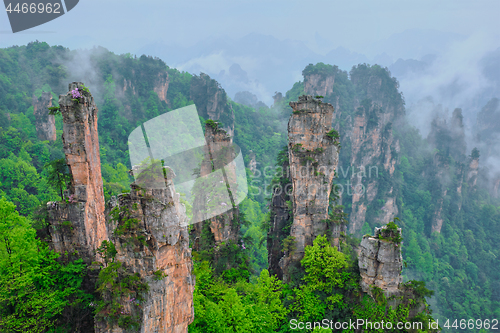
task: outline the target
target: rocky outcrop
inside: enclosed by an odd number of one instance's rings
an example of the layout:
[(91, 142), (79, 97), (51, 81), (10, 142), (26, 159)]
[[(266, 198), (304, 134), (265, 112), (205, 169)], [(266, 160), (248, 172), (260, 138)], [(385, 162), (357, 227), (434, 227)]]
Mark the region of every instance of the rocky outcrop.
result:
[(500, 100), (497, 98), (492, 98), (483, 108), (478, 114), (475, 133), (477, 146), (481, 152), (481, 163), (483, 167), (487, 168), (488, 172), (487, 176), (489, 189), (493, 197), (500, 197), (499, 189), (500, 179), (500, 169), (498, 166), (498, 156), (500, 156), (500, 125), (498, 119), (500, 119)]
[[(165, 184), (152, 190), (132, 184), (130, 193), (120, 195), (117, 200), (112, 200), (105, 214), (97, 130), (97, 109), (92, 96), (80, 82), (74, 82), (69, 85), (70, 93), (60, 96), (59, 102), (63, 119), (63, 142), (66, 158), (72, 177), (71, 183), (63, 202), (50, 202), (48, 206), (51, 247), (60, 253), (68, 252), (70, 258), (81, 258), (96, 271), (101, 266), (101, 272), (111, 267), (116, 270), (110, 277), (117, 284), (134, 282), (142, 287), (136, 291), (124, 286), (119, 295), (110, 296), (112, 292), (111, 281), (107, 282), (98, 289), (102, 299), (107, 305), (96, 316), (95, 333), (128, 332), (126, 326), (133, 322), (140, 332), (173, 333), (187, 332), (187, 328), (194, 318), (193, 301), (194, 281), (185, 207), (181, 203), (173, 185), (174, 173), (168, 167), (164, 170)], [(98, 273), (89, 271), (90, 285), (95, 285)], [(116, 252), (110, 258), (104, 249), (111, 246)], [(76, 88), (82, 96), (74, 98)], [(113, 310), (107, 307), (116, 306)]]
[(500, 190), (499, 192), (500, 186), (500, 177), (496, 179), (495, 179), (493, 187), (493, 196), (496, 198), (498, 198), (500, 194)]
[[(71, 174), (71, 182), (67, 194), (66, 203), (49, 203), (49, 213), (54, 224), (55, 228), (52, 234), (52, 245), (56, 251), (72, 253), (76, 250), (83, 251), (82, 255), (89, 253), (88, 261), (94, 260), (91, 253), (100, 246), (103, 241), (108, 239), (104, 213), (104, 198), (101, 171), (97, 123), (97, 115), (98, 111), (92, 95), (83, 95), (78, 102), (73, 101), (71, 91), (77, 89), (81, 91), (83, 84), (79, 82), (74, 82), (69, 85), (69, 93), (60, 96), (59, 101), (63, 122), (63, 145), (67, 163)], [(64, 232), (65, 228), (57, 228), (65, 225), (72, 228), (70, 233)]]
[(37, 134), (38, 139), (42, 141), (56, 141), (56, 134), (55, 119), (54, 115), (50, 115), (48, 108), (53, 106), (52, 103), (52, 94), (49, 92), (43, 92), (40, 98), (33, 96), (33, 106), (34, 110), (35, 122)]
[(317, 236), (326, 234), (328, 230), (328, 223), (324, 223), (328, 218), (329, 199), (333, 180), (338, 161), (338, 146), (331, 126), (333, 118), (334, 109), (332, 105), (315, 99), (311, 96), (300, 96), (298, 102), (290, 102), (293, 112), (288, 124), (288, 135), (289, 141), (288, 148), (290, 171), (290, 177), (293, 188), (291, 197), (293, 206), (293, 223), (290, 229), (290, 236), (293, 243), (280, 261), (280, 266), (283, 272), (284, 281), (286, 282), (290, 279), (289, 272), (292, 267), (300, 265), (300, 261), (303, 257), (305, 247), (311, 245)]
[(153, 92), (157, 93), (158, 97), (160, 100), (166, 102), (168, 105), (167, 94), (167, 93), (169, 85), (169, 80), (168, 73), (166, 72), (159, 72), (158, 75), (157, 79), (153, 88)]
[(401, 294), (400, 284), (402, 283), (402, 278), (401, 273), (403, 266), (401, 247), (400, 240), (396, 238), (401, 236), (401, 228), (391, 229), (386, 225), (381, 228), (375, 228), (375, 236), (364, 235), (361, 242), (359, 253), (359, 266), (361, 278), (361, 287), (363, 291), (372, 295), (373, 292), (372, 287), (378, 287), (383, 291), (386, 297), (397, 296)]
[[(379, 228), (375, 228), (375, 236), (364, 235), (358, 249), (358, 264), (361, 278), (360, 285), (363, 292), (368, 294), (377, 301), (379, 301), (385, 298), (387, 301), (387, 306), (395, 309), (400, 305), (408, 306), (409, 311), (408, 318), (410, 320), (424, 311), (428, 311), (428, 306), (424, 295), (418, 281), (410, 281), (403, 284), (403, 278), (401, 274), (403, 267), (402, 248), (401, 244), (402, 238), (402, 229), (392, 222)], [(431, 332), (439, 332), (436, 329)]]
[[(121, 302), (122, 310), (126, 315), (133, 314), (138, 317), (141, 332), (174, 333), (187, 332), (187, 328), (194, 318), (193, 298), (194, 280), (192, 273), (192, 262), (185, 208), (179, 201), (180, 195), (176, 193), (173, 185), (174, 173), (166, 166), (166, 187), (162, 189), (143, 189), (132, 183), (130, 193), (120, 195), (112, 206), (109, 221), (110, 240), (114, 243), (117, 251), (116, 258), (130, 274), (137, 274), (150, 287), (139, 306), (134, 306), (134, 297), (122, 297)], [(96, 333), (110, 333), (129, 332), (125, 329), (114, 327), (104, 321), (98, 321), (96, 325)]]
[(136, 96), (136, 92), (135, 87), (136, 86), (132, 85), (132, 81), (125, 78), (124, 77), (123, 93), (124, 93), (128, 90), (130, 90), (134, 96), (135, 94)]
[(327, 96), (333, 92), (333, 86), (335, 82), (335, 75), (310, 74), (306, 74), (304, 77), (304, 90), (306, 94), (314, 96), (318, 95), (323, 96)]
[(201, 73), (200, 76), (193, 76), (190, 89), (190, 96), (197, 108), (199, 114), (205, 119), (211, 119), (215, 121), (220, 121), (223, 125), (223, 129), (228, 133), (229, 137), (234, 135), (234, 112), (231, 106), (228, 102), (226, 93), (215, 80), (210, 78), (207, 74)]
[[(433, 216), (431, 228), (431, 233), (436, 232), (440, 233), (444, 220), (442, 215), (443, 211), (443, 207), (444, 199), (440, 198), (437, 203), (437, 208)], [(443, 196), (443, 197), (446, 196), (446, 190)]]
[(257, 170), (257, 166), (256, 155), (251, 149), (248, 154), (249, 161), (248, 166), (248, 167), (253, 174), (255, 174)]
[(280, 92), (275, 92), (275, 95), (271, 97), (273, 97), (273, 105), (278, 105), (283, 99), (283, 94)]
[(431, 124), (431, 130), (427, 138), (428, 142), (435, 150), (431, 165), (427, 169), (424, 176), (434, 179), (440, 193), (435, 202), (434, 211), (432, 217), (431, 232), (440, 232), (445, 221), (443, 212), (446, 208), (446, 196), (456, 196), (454, 201), (460, 211), (461, 207), (462, 185), (465, 172), (461, 163), (453, 170), (450, 156), (454, 161), (463, 162), (465, 159), (466, 146), (465, 139), (465, 134), (463, 122), (462, 110), (458, 108), (454, 110), (451, 119), (441, 115), (443, 112), (438, 105), (434, 110), (437, 115), (433, 120)]
[(365, 221), (368, 208), (376, 198), (383, 198), (384, 203), (377, 213), (374, 221), (385, 224), (392, 220), (398, 213), (396, 202), (396, 192), (393, 187), (384, 189), (379, 186), (379, 168), (384, 170), (390, 176), (394, 175), (398, 153), (400, 152), (399, 141), (393, 137), (392, 128), (392, 121), (397, 120), (397, 116), (390, 113), (382, 101), (374, 101), (366, 98), (357, 109), (353, 120), (354, 124), (350, 133), (347, 133), (351, 142), (351, 166), (358, 166), (357, 172), (353, 172), (351, 177), (352, 191), (352, 210), (350, 216), (349, 232), (354, 233), (360, 230)]
[[(285, 249), (284, 242), (293, 241), (290, 237), (287, 241), (284, 240), (290, 236), (290, 228), (293, 221), (293, 205), (291, 196), (292, 192), (292, 186), (289, 171), (280, 178), (280, 185), (274, 188), (270, 208), (270, 224), (267, 237), (268, 263), (268, 269), (271, 275), (276, 275), (279, 279), (283, 279), (283, 271), (279, 264), (281, 259), (285, 254)], [(286, 156), (283, 156), (284, 160), (281, 165), (282, 170), (290, 171), (289, 165), (288, 152), (286, 152)], [(291, 251), (288, 248), (286, 250)]]
[(396, 200), (400, 187), (394, 176), (399, 163), (400, 143), (393, 133), (400, 129), (404, 123), (404, 100), (398, 90), (399, 86), (397, 80), (391, 76), (389, 71), (377, 65), (371, 66), (364, 64), (356, 66), (348, 73), (335, 66), (320, 63), (308, 65), (302, 73), (304, 77), (304, 90), (308, 93), (323, 96), (325, 101), (334, 105), (335, 109), (332, 126), (339, 132), (343, 148), (339, 156), (339, 178), (336, 182), (342, 194), (339, 200), (346, 207), (346, 212), (349, 216), (349, 233), (359, 233), (365, 222), (370, 226), (387, 223), (400, 212)]
[[(204, 239), (203, 230), (208, 227), (213, 238), (212, 246), (216, 248), (214, 260), (218, 259), (218, 247), (228, 242), (236, 244), (239, 238), (239, 212), (236, 204), (235, 191), (227, 184), (236, 184), (236, 170), (231, 162), (236, 158), (232, 138), (223, 130), (218, 128), (217, 123), (206, 123), (205, 132), (206, 145), (204, 149), (205, 157), (201, 164), (200, 171), (200, 176), (194, 186), (193, 221), (203, 221), (193, 224), (191, 236), (193, 241), (193, 250), (200, 251), (207, 245)], [(213, 203), (218, 203), (219, 207), (212, 207)], [(202, 216), (214, 216), (206, 219)], [(203, 178), (209, 175), (212, 177)]]
[(467, 181), (470, 187), (475, 187), (477, 183), (477, 177), (479, 170), (479, 157), (475, 158), (471, 158), (469, 163), (467, 177)]
[(431, 122), (431, 130), (427, 138), (428, 142), (434, 147), (438, 149), (441, 155), (451, 155), (455, 161), (463, 161), (466, 152), (465, 133), (463, 122), (462, 110), (458, 108), (453, 111), (451, 118), (437, 117)]

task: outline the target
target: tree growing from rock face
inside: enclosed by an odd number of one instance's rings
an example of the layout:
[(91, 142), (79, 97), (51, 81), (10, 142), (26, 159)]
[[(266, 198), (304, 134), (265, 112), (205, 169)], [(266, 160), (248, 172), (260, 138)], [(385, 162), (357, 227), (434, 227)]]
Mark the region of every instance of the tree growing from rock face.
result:
[(61, 198), (63, 198), (63, 192), (66, 188), (71, 176), (69, 172), (68, 167), (64, 158), (60, 159), (54, 160), (44, 165), (48, 170), (48, 176), (47, 180), (60, 194)]

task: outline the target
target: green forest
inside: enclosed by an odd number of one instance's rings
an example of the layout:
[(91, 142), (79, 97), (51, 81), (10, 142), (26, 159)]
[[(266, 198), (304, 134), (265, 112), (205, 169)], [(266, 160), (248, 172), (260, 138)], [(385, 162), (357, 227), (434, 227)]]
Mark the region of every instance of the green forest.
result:
[[(308, 65), (302, 75), (336, 76), (331, 92), (321, 99), (339, 109), (333, 125), (340, 137), (339, 166), (347, 167), (360, 156), (372, 153), (368, 144), (353, 150), (352, 120), (356, 117), (367, 117), (366, 132), (380, 127), (384, 110), (391, 110), (394, 121), (384, 125), (380, 136), (393, 140), (387, 146), (395, 163), (391, 173), (381, 166), (373, 178), (360, 180), (367, 186), (374, 181), (378, 190), (368, 205), (362, 227), (356, 233), (344, 233), (341, 252), (322, 235), (306, 248), (300, 271), (289, 284), (269, 274), (266, 242), (271, 218), (270, 207), (273, 185), (283, 180), (273, 172), (287, 159), (287, 123), (293, 110), (287, 104), (305, 93), (304, 81), (298, 82), (271, 107), (256, 109), (232, 101), (217, 82), (204, 74), (195, 75), (169, 67), (162, 60), (148, 56), (117, 55), (103, 48), (76, 51), (38, 41), (0, 50), (0, 236), (0, 332), (80, 332), (85, 322), (96, 314), (101, 295), (90, 283), (93, 272), (81, 259), (51, 250), (46, 240), (48, 224), (47, 203), (68, 200), (63, 194), (71, 179), (64, 161), (61, 114), (55, 115), (56, 141), (42, 141), (38, 138), (33, 102), (47, 92), (53, 96), (52, 105), (57, 107), (58, 96), (67, 92), (68, 82), (83, 81), (94, 97), (99, 110), (98, 126), (102, 176), (106, 203), (114, 196), (128, 192), (133, 181), (127, 143), (129, 133), (144, 122), (172, 110), (195, 103), (202, 125), (210, 119), (207, 105), (217, 101), (220, 127), (234, 125), (234, 142), (242, 149), (249, 183), (248, 197), (239, 205), (241, 223), (240, 238), (247, 245), (227, 244), (227, 256), (232, 268), (226, 271), (208, 251), (193, 252), (196, 283), (194, 294), (194, 320), (188, 332), (336, 332), (335, 328), (315, 327), (294, 328), (291, 322), (316, 322), (328, 317), (332, 322), (355, 320), (404, 322), (415, 307), (422, 310), (413, 314), (412, 321), (425, 323), (421, 330), (374, 329), (369, 332), (435, 332), (426, 325), (437, 319), (443, 332), (472, 331), (451, 325), (455, 319), (500, 320), (500, 200), (492, 196), (483, 184), (488, 177), (479, 170), (477, 185), (468, 181), (466, 174), (471, 161), (482, 156), (476, 148), (469, 156), (456, 147), (456, 140), (442, 128), (434, 127), (439, 144), (423, 136), (405, 118), (404, 100), (397, 81), (385, 67), (363, 64), (353, 67), (349, 73), (327, 64)], [(394, 198), (397, 214), (393, 220), (402, 229), (403, 287), (411, 296), (394, 309), (383, 294), (374, 289), (373, 298), (361, 291), (356, 248), (365, 234), (373, 234), (374, 228), (381, 226), (381, 213), (389, 195)], [(343, 211), (334, 218), (349, 221), (353, 210), (352, 195), (345, 191), (338, 197), (331, 196), (331, 206)], [(163, 101), (155, 89), (168, 76), (168, 90)], [(346, 174), (339, 170), (335, 182), (344, 185), (354, 171)], [(443, 221), (440, 232), (433, 231), (436, 210)], [(208, 250), (212, 244), (211, 233), (206, 229), (204, 241)], [(252, 153), (256, 156), (256, 172), (248, 169)], [(485, 326), (475, 332), (495, 332)], [(372, 100), (380, 102), (381, 108), (373, 107)], [(375, 90), (372, 83), (375, 79), (381, 83)], [(356, 332), (348, 327), (341, 332)]]

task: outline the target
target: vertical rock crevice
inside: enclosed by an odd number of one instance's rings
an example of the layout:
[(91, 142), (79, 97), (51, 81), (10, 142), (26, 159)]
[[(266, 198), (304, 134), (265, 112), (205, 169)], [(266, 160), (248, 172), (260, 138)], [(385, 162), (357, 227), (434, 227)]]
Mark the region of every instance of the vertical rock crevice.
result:
[[(353, 169), (351, 180), (352, 187), (348, 193), (352, 191), (352, 211), (350, 217), (349, 231), (354, 234), (361, 229), (366, 219), (368, 210), (376, 198), (383, 198), (384, 202), (375, 219), (384, 224), (390, 222), (398, 213), (396, 202), (397, 193), (393, 187), (385, 188), (379, 185), (379, 172), (383, 170), (392, 177), (400, 150), (399, 141), (393, 137), (392, 129), (393, 121), (397, 121), (397, 114), (391, 114), (394, 110), (379, 100), (364, 99), (356, 109), (353, 128), (349, 134), (351, 141), (351, 158), (350, 163), (353, 168), (359, 166), (356, 173)], [(375, 87), (371, 87), (369, 97), (376, 93), (378, 81), (374, 81)]]
[(40, 98), (33, 96), (32, 100), (33, 104), (35, 120), (36, 129), (37, 133), (37, 137), (42, 141), (56, 141), (56, 134), (55, 119), (54, 115), (49, 115), (49, 107), (52, 107), (52, 94), (49, 92), (43, 92)]
[[(291, 196), (292, 192), (292, 186), (289, 171), (289, 166), (288, 151), (282, 151), (278, 159), (284, 159), (280, 166), (284, 172), (280, 180), (280, 186), (274, 190), (270, 206), (270, 223), (267, 238), (268, 262), (268, 269), (271, 275), (276, 275), (279, 279), (283, 279), (283, 272), (279, 263), (281, 258), (284, 256), (285, 246), (284, 242), (286, 238), (290, 236), (290, 228), (293, 221), (293, 205)], [(286, 249), (289, 251), (292, 249)]]

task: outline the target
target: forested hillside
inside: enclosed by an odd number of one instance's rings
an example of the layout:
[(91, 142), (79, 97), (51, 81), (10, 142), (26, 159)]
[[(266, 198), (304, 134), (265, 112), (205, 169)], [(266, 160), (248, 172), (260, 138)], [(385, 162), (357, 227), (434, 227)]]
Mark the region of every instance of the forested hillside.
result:
[[(233, 266), (224, 273), (212, 257), (193, 251), (196, 282), (194, 297), (194, 321), (189, 328), (189, 332), (289, 332), (291, 319), (314, 322), (326, 318), (336, 321), (355, 319), (405, 321), (411, 313), (412, 321), (438, 319), (442, 328), (446, 319), (500, 319), (500, 201), (489, 185), (492, 175), (482, 168), (482, 151), (464, 145), (461, 109), (455, 110), (451, 119), (434, 119), (430, 136), (425, 138), (406, 121), (404, 100), (396, 81), (384, 67), (359, 64), (348, 73), (330, 65), (310, 65), (303, 70), (304, 80), (295, 84), (284, 96), (276, 95), (274, 106), (256, 109), (232, 101), (216, 81), (204, 74), (194, 75), (171, 68), (159, 59), (148, 56), (117, 55), (102, 48), (78, 51), (34, 41), (28, 45), (0, 49), (0, 233), (4, 236), (0, 243), (0, 328), (7, 332), (85, 332), (90, 326), (100, 297), (82, 260), (71, 260), (52, 251), (45, 243), (49, 222), (44, 208), (48, 202), (71, 202), (64, 193), (71, 179), (64, 159), (61, 115), (57, 113), (58, 95), (66, 94), (68, 82), (83, 81), (94, 96), (97, 107), (101, 166), (106, 204), (115, 196), (130, 191), (129, 185), (133, 181), (127, 143), (129, 134), (144, 122), (172, 110), (195, 103), (202, 125), (210, 119), (231, 136), (244, 155), (250, 194), (239, 206), (241, 225), (238, 237), (240, 241), (230, 253)], [(294, 114), (288, 104), (304, 94), (311, 95), (335, 108), (332, 137), (336, 136), (340, 150), (334, 190), (330, 200), (331, 221), (347, 221), (347, 232), (341, 235), (341, 251), (326, 237), (317, 237), (312, 246), (306, 247), (301, 270), (289, 284), (269, 274), (266, 243), (272, 218), (273, 186), (289, 181), (274, 171), (288, 162), (287, 120)], [(402, 228), (402, 254), (405, 261), (403, 272), (405, 295), (397, 307), (387, 308), (391, 301), (375, 290), (373, 298), (362, 292), (356, 250), (362, 236), (392, 221)], [(294, 243), (282, 237), (279, 252), (291, 251)], [(39, 107), (53, 107), (53, 116), (38, 116)], [(212, 234), (205, 228), (202, 239), (210, 244)], [(56, 135), (53, 141), (48, 129), (53, 122)]]
[[(449, 119), (435, 118), (428, 138), (424, 138), (404, 117), (404, 103), (395, 78), (391, 78), (390, 72), (378, 66), (358, 65), (348, 73), (320, 63), (314, 66), (310, 65), (303, 71), (304, 81), (296, 83), (287, 96), (298, 95), (304, 92), (311, 94), (325, 94), (323, 101), (332, 103), (338, 109), (334, 125), (340, 135), (341, 150), (337, 181), (345, 213), (349, 214), (349, 230), (359, 237), (395, 217), (399, 217), (403, 228), (403, 256), (406, 262), (403, 272), (407, 279), (422, 279), (435, 294), (431, 301), (435, 317), (440, 319), (463, 318), (497, 318), (500, 310), (500, 261), (499, 254), (500, 203), (497, 192), (491, 192), (491, 184), (497, 181), (486, 167), (479, 150), (465, 145), (461, 109), (456, 109)], [(493, 100), (481, 114), (492, 113)], [(359, 219), (361, 206), (364, 217)]]
[[(228, 128), (233, 127), (236, 142), (241, 148), (248, 162), (248, 153), (251, 149), (259, 158), (258, 169), (273, 165), (278, 152), (286, 142), (279, 116), (268, 109), (255, 110), (231, 101), (217, 82), (204, 75), (196, 76), (169, 68), (160, 60), (145, 56), (137, 58), (126, 55), (116, 55), (102, 48), (85, 51), (72, 51), (60, 46), (51, 47), (45, 43), (33, 42), (28, 45), (0, 50), (0, 174), (0, 193), (6, 202), (4, 218), (10, 216), (12, 208), (7, 201), (12, 202), (19, 213), (30, 221), (34, 229), (26, 222), (20, 233), (30, 233), (36, 229), (41, 236), (46, 235), (46, 218), (43, 207), (50, 201), (63, 200), (62, 192), (70, 181), (62, 146), (62, 119), (60, 114), (55, 115), (56, 141), (41, 141), (37, 132), (44, 130), (46, 124), (34, 115), (36, 105), (44, 102), (43, 92), (48, 92), (52, 98), (51, 105), (57, 107), (58, 95), (66, 91), (68, 82), (75, 80), (84, 80), (95, 97), (99, 110), (99, 134), (101, 165), (106, 200), (117, 194), (129, 191), (129, 184), (133, 181), (128, 172), (130, 165), (127, 142), (129, 133), (142, 123), (170, 110), (196, 103), (201, 122), (210, 118), (218, 120)], [(259, 244), (263, 234), (259, 226), (265, 215), (265, 193), (257, 194), (255, 200), (248, 198), (242, 205), (242, 210), (254, 223), (242, 230), (242, 238), (246, 232), (253, 272), (257, 273), (266, 266), (265, 244)], [(48, 323), (39, 323), (44, 330), (56, 317), (61, 325), (78, 325), (68, 319), (67, 301), (54, 304), (58, 308), (46, 314)], [(46, 269), (57, 269), (56, 275), (72, 269), (82, 274), (75, 283), (75, 287), (85, 283), (81, 266), (58, 267), (54, 261)], [(89, 306), (93, 296), (87, 294), (86, 298), (79, 298), (75, 307), (88, 315), (92, 310)], [(65, 298), (72, 293), (65, 282), (47, 284), (33, 275), (35, 285), (42, 283), (58, 290), (67, 290)], [(18, 329), (27, 323), (10, 318), (11, 329)], [(24, 240), (30, 248), (44, 245), (29, 237)], [(13, 276), (4, 272), (2, 286), (7, 287), (6, 281)], [(7, 294), (3, 294), (3, 302), (19, 302), (20, 298), (8, 301)], [(2, 311), (9, 313), (7, 303), (2, 303)], [(41, 315), (25, 310), (24, 316)], [(42, 268), (38, 262), (34, 267)], [(38, 297), (34, 293), (31, 300)]]

